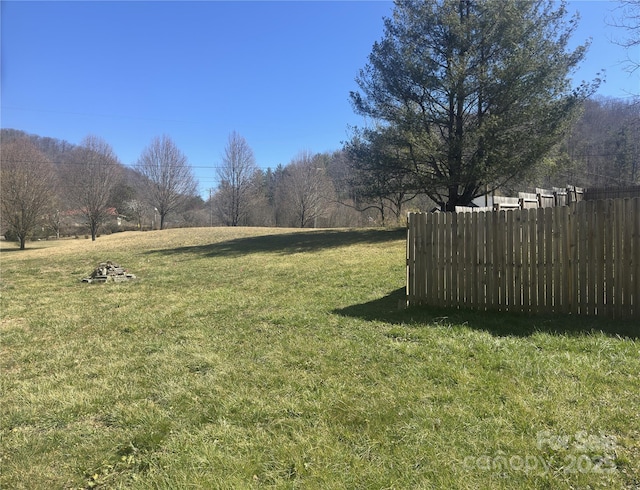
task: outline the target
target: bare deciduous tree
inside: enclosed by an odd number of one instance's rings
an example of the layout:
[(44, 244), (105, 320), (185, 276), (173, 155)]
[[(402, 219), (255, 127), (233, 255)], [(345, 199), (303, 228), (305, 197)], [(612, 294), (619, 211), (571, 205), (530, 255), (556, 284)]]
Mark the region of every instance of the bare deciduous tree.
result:
[(47, 212), (45, 216), (45, 227), (59, 240), (63, 221), (62, 205), (62, 201), (59, 194), (54, 192), (50, 201)]
[(551, 185), (557, 185), (569, 181), (583, 187), (590, 187), (618, 185), (631, 185), (640, 183), (640, 119), (638, 115), (638, 102), (631, 100), (600, 98), (593, 98), (585, 102), (583, 113), (564, 142), (562, 148), (569, 160), (568, 165), (558, 167), (559, 179)]
[[(630, 76), (634, 76), (636, 71), (640, 68), (640, 60), (637, 55), (637, 50), (640, 45), (640, 0), (620, 0), (614, 12), (614, 18), (613, 25), (626, 31), (626, 35), (623, 39), (613, 41), (617, 44), (621, 45), (627, 49), (628, 56), (625, 62), (626, 68)], [(640, 93), (636, 92), (631, 95), (639, 96)]]
[(142, 219), (145, 214), (145, 211), (147, 207), (143, 202), (137, 199), (132, 199), (125, 202), (123, 211), (125, 211), (131, 220), (135, 223), (138, 230), (142, 229)]
[(255, 173), (258, 169), (253, 152), (244, 138), (234, 131), (230, 134), (224, 153), (221, 167), (217, 171), (219, 182), (215, 203), (219, 219), (228, 226), (237, 226), (243, 224), (246, 219), (251, 199)]
[(20, 249), (25, 249), (26, 241), (45, 214), (53, 191), (54, 173), (52, 165), (48, 159), (26, 138), (20, 138), (3, 145), (1, 154), (0, 177), (0, 198), (3, 226), (13, 233), (20, 243)]
[(149, 180), (147, 199), (152, 207), (156, 208), (160, 218), (160, 229), (164, 228), (166, 215), (176, 211), (197, 193), (197, 182), (188, 163), (186, 156), (182, 153), (167, 135), (154, 139), (151, 143), (143, 152), (136, 165), (136, 169)]
[(73, 171), (69, 172), (71, 182), (73, 190), (72, 199), (78, 207), (78, 211), (83, 215), (91, 232), (92, 240), (95, 241), (99, 227), (113, 214), (108, 205), (113, 188), (118, 181), (121, 165), (115, 153), (110, 145), (99, 137), (90, 135), (85, 138), (75, 152), (74, 166)]
[(311, 226), (316, 227), (318, 219), (326, 214), (328, 204), (332, 199), (334, 193), (332, 184), (326, 173), (324, 162), (305, 151), (299, 154), (286, 168), (285, 181), (286, 197), (295, 220), (295, 225), (302, 228)]

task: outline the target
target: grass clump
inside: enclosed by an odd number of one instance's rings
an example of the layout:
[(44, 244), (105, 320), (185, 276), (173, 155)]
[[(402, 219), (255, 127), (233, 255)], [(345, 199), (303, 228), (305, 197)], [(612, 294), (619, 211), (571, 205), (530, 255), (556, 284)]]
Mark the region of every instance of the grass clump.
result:
[[(210, 229), (115, 234), (95, 241), (62, 241), (21, 252), (2, 249), (0, 367), (2, 371), (0, 488), (567, 488), (636, 488), (640, 481), (640, 397), (638, 332), (636, 324), (566, 317), (547, 317), (418, 308), (399, 310), (405, 280), (403, 230), (336, 230)], [(114, 260), (138, 276), (135, 282), (90, 285), (79, 282), (101, 261)]]

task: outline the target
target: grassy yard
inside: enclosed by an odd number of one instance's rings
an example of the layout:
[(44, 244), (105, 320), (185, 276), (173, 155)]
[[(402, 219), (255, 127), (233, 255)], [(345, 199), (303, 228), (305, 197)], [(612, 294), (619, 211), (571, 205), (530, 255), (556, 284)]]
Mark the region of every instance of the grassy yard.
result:
[[(23, 253), (4, 243), (0, 256), (0, 371), (0, 489), (124, 488), (131, 489), (303, 488), (318, 489), (509, 489), (640, 488), (640, 334), (638, 325), (585, 318), (520, 316), (422, 308), (398, 310), (405, 279), (404, 230), (298, 230), (213, 228), (115, 234), (97, 239), (30, 243)], [(87, 284), (81, 282), (99, 262), (115, 261), (139, 277), (132, 283)]]

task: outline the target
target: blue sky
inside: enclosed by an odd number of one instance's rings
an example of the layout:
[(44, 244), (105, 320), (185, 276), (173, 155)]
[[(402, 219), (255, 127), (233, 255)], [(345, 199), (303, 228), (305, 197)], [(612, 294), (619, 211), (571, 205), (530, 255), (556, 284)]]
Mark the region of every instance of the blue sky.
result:
[[(270, 1), (130, 2), (17, 2), (1, 1), (1, 126), (78, 143), (87, 134), (97, 134), (111, 144), (123, 164), (132, 165), (154, 136), (169, 135), (190, 160), (204, 197), (216, 185), (215, 168), (220, 164), (228, 136), (234, 130), (244, 137), (255, 153), (257, 164), (263, 168), (286, 164), (302, 150), (318, 152), (337, 150), (349, 136), (348, 127), (364, 123), (352, 110), (348, 92), (358, 89), (354, 79), (366, 62), (373, 43), (383, 35), (383, 17), (391, 15), (393, 4), (379, 1), (274, 2)], [(581, 12), (582, 20), (575, 37), (576, 45), (591, 37), (594, 41), (576, 81), (592, 79), (604, 68), (608, 79), (598, 93), (617, 98), (640, 92), (640, 69), (630, 76), (620, 63), (628, 54), (639, 60), (638, 51), (627, 53), (611, 41), (626, 34), (607, 25), (616, 15), (616, 1), (571, 1), (568, 10)]]

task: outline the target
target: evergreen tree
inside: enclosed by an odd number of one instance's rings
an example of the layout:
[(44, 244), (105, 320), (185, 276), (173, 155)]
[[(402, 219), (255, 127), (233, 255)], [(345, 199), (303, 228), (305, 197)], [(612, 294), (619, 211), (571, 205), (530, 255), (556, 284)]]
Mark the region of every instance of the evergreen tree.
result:
[[(361, 91), (350, 93), (355, 111), (376, 121), (381, 132), (391, 128), (396, 136), (393, 151), (401, 144), (403, 159), (398, 165), (412, 170), (415, 178), (410, 180), (444, 209), (451, 210), (522, 175), (538, 163), (562, 137), (583, 101), (596, 88), (597, 82), (572, 89), (570, 75), (584, 57), (586, 45), (568, 51), (568, 42), (576, 26), (576, 18), (566, 20), (566, 6), (551, 0), (397, 0), (392, 18), (386, 19), (383, 40), (374, 44), (368, 63), (356, 79)], [(364, 131), (362, 135), (369, 135), (372, 146), (377, 148), (376, 131)]]

